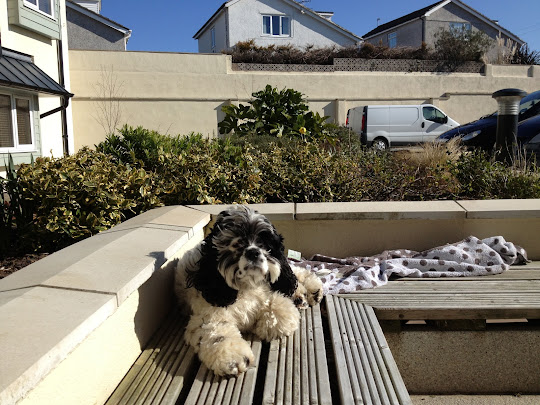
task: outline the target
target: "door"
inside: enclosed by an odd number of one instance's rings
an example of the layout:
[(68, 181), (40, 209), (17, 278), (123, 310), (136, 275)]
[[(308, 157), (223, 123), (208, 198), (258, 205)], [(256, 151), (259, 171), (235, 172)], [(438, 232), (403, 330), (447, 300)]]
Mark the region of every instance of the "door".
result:
[(422, 121), (423, 135), (423, 141), (427, 142), (433, 141), (441, 134), (451, 128), (447, 125), (448, 121), (448, 117), (440, 110), (433, 106), (423, 106), (422, 109), (423, 123)]
[(391, 144), (395, 146), (416, 144), (422, 142), (423, 132), (420, 126), (421, 119), (420, 119), (418, 106), (392, 106), (390, 109), (390, 121), (388, 133), (390, 134)]

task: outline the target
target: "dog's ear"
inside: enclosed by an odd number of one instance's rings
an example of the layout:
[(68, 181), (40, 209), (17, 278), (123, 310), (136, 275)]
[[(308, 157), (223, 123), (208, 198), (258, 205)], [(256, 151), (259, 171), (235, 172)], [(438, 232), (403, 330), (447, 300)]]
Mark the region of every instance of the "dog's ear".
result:
[(292, 296), (296, 290), (298, 281), (288, 262), (284, 252), (285, 248), (283, 242), (283, 237), (277, 233), (274, 227), (274, 233), (275, 237), (271, 252), (272, 256), (277, 259), (280, 265), (280, 274), (276, 281), (270, 283), (272, 290), (280, 292), (286, 296)]
[(227, 285), (224, 279), (217, 269), (217, 250), (212, 243), (212, 234), (209, 234), (201, 246), (201, 259), (199, 262), (199, 269), (188, 274), (187, 284), (190, 288), (192, 286), (201, 292), (204, 299), (213, 306), (225, 307), (235, 302), (237, 298), (237, 291)]

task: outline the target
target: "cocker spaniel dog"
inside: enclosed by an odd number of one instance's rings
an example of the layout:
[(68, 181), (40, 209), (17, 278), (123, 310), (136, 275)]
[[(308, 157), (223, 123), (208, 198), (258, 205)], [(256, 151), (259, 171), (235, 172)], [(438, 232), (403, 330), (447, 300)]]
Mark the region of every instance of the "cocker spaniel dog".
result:
[(244, 206), (239, 205), (222, 212), (218, 217), (210, 234), (195, 248), (187, 252), (178, 263), (175, 275), (175, 291), (182, 306), (190, 308), (191, 316), (185, 331), (185, 338), (198, 354), (201, 361), (218, 376), (234, 376), (244, 372), (255, 359), (250, 345), (242, 336), (242, 332), (249, 332), (266, 341), (290, 335), (298, 328), (300, 316), (299, 309), (319, 303), (322, 298), (322, 285), (318, 277), (307, 270), (289, 266), (284, 251), (283, 239), (266, 217)]

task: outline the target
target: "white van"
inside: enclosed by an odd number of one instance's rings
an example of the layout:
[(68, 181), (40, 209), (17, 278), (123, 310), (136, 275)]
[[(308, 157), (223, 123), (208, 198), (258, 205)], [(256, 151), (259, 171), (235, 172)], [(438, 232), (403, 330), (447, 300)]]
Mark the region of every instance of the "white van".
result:
[(373, 105), (356, 107), (348, 110), (346, 125), (360, 135), (362, 143), (378, 149), (386, 149), (392, 146), (412, 145), (424, 142), (434, 141), (439, 135), (448, 130), (460, 125), (435, 106), (428, 104), (421, 105)]

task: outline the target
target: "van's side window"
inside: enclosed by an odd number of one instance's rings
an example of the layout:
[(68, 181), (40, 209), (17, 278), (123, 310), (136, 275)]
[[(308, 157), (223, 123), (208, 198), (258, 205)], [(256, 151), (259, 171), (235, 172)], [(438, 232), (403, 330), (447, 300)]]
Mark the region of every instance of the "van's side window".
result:
[(439, 110), (433, 107), (423, 107), (423, 115), (425, 119), (431, 121), (435, 122), (439, 122), (439, 123), (444, 121), (446, 116)]

